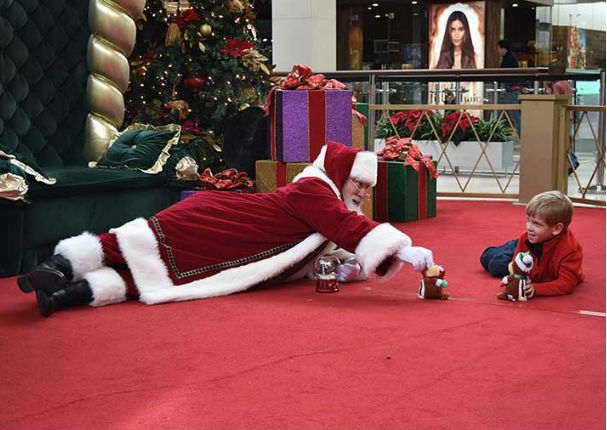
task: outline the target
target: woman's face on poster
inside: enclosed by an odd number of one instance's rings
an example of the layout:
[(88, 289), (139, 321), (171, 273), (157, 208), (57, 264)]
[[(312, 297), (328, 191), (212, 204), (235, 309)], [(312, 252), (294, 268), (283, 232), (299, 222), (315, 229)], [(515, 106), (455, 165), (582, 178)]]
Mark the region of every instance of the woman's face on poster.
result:
[(453, 20), (451, 24), (449, 29), (451, 41), (454, 47), (458, 47), (462, 46), (466, 36), (464, 25), (461, 21), (457, 20)]

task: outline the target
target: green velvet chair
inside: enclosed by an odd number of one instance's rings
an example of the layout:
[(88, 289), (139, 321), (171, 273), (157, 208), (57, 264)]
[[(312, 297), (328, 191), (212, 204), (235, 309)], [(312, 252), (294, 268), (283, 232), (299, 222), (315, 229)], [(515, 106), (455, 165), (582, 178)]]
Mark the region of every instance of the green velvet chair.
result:
[(147, 217), (165, 208), (179, 199), (180, 187), (169, 186), (166, 176), (144, 174), (136, 170), (89, 169), (83, 155), (87, 111), (86, 92), (88, 73), (86, 58), (88, 33), (88, 0), (0, 0), (0, 144), (16, 153), (34, 158), (50, 177), (58, 179), (55, 185), (47, 185), (30, 181), (29, 204), (0, 199), (0, 277), (12, 276), (27, 270), (49, 255), (58, 240), (86, 231), (100, 233), (137, 217)]

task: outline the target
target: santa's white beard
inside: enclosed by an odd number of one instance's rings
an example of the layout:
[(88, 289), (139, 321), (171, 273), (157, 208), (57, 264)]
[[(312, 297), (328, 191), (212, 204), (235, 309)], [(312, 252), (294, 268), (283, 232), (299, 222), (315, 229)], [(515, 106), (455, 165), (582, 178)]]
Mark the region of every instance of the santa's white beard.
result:
[(362, 201), (360, 197), (353, 195), (355, 196), (344, 196), (344, 203), (346, 207), (350, 210), (355, 212), (360, 215), (362, 215), (362, 208), (361, 210)]

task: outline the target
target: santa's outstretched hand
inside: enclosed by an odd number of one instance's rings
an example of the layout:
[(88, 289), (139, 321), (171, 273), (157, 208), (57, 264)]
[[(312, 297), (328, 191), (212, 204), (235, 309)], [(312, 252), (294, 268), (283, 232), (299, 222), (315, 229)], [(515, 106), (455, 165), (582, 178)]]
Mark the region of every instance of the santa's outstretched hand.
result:
[(432, 267), (434, 264), (432, 251), (428, 249), (421, 247), (408, 246), (400, 248), (394, 256), (398, 259), (404, 262), (408, 263), (412, 265), (415, 271), (420, 272), (426, 268)]

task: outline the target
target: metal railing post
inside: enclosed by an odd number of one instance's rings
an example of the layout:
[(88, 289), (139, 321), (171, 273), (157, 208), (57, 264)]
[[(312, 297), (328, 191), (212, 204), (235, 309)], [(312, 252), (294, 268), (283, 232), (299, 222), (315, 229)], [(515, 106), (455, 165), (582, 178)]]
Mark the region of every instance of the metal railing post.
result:
[[(596, 186), (597, 190), (603, 190), (605, 186), (604, 179), (605, 181), (605, 165), (600, 155), (599, 151), (597, 151), (597, 164), (600, 163), (604, 164), (598, 168), (597, 173), (597, 179)], [(603, 154), (605, 154), (605, 113), (604, 111), (599, 113), (599, 140), (602, 150)], [(602, 70), (600, 80), (600, 95), (599, 102), (605, 107), (605, 70)]]
[[(374, 140), (375, 134), (375, 111), (369, 106), (368, 114), (368, 150), (375, 150)], [(375, 75), (371, 73), (369, 76), (369, 105), (370, 105), (376, 104), (376, 87), (375, 89), (376, 82)]]

